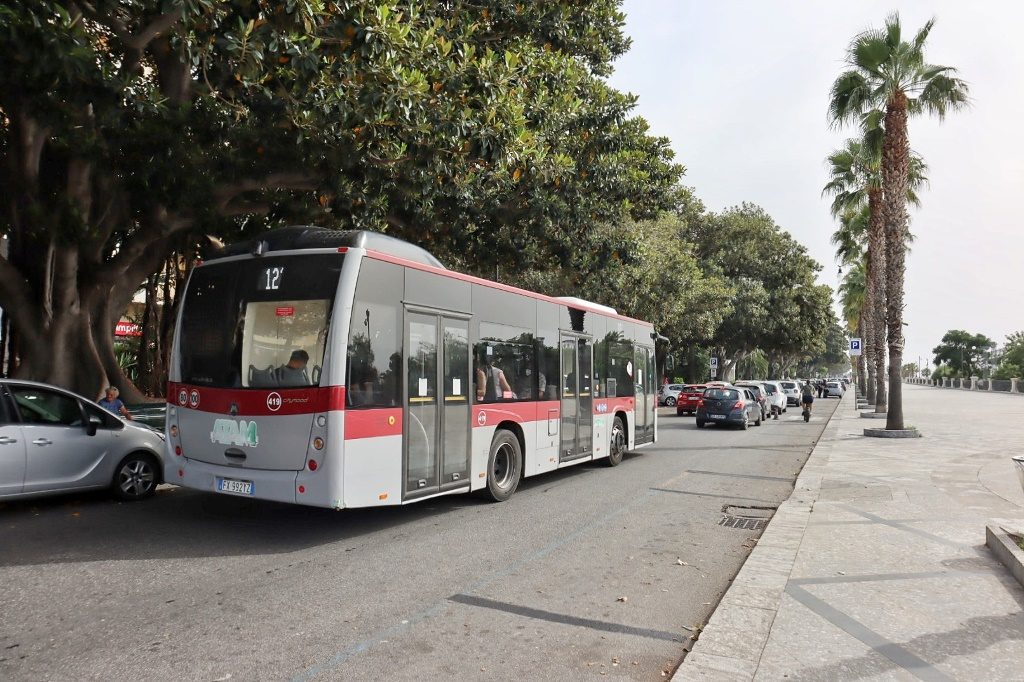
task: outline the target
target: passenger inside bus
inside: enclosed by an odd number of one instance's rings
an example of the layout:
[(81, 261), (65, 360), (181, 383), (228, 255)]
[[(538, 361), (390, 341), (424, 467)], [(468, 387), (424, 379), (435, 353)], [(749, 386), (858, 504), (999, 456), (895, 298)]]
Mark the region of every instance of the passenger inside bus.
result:
[(287, 364), (281, 366), (277, 371), (278, 385), (284, 387), (309, 386), (310, 382), (306, 369), (309, 358), (308, 353), (304, 350), (298, 349), (293, 351)]
[(503, 370), (494, 366), (490, 355), (485, 355), (478, 362), (476, 372), (476, 393), (478, 401), (490, 402), (502, 399), (518, 399), (507, 379)]

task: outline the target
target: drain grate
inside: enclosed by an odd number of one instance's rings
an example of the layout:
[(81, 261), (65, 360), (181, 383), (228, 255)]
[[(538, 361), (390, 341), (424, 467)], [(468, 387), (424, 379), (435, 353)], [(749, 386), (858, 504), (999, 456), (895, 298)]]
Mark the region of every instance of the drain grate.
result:
[(739, 506), (733, 505), (723, 505), (722, 510), (723, 516), (719, 522), (719, 526), (747, 530), (762, 530), (766, 527), (775, 511), (774, 507)]

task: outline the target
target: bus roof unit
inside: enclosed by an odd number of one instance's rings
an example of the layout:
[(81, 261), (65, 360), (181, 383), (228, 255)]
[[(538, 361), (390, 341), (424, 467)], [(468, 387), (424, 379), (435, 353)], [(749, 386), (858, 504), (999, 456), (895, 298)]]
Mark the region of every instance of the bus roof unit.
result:
[(381, 233), (363, 230), (335, 230), (313, 226), (290, 226), (265, 232), (257, 238), (231, 245), (207, 258), (209, 260), (258, 252), (262, 254), (268, 252), (301, 249), (328, 248), (360, 248), (377, 251), (415, 262), (439, 268), (446, 269), (440, 261), (426, 250), (403, 240)]

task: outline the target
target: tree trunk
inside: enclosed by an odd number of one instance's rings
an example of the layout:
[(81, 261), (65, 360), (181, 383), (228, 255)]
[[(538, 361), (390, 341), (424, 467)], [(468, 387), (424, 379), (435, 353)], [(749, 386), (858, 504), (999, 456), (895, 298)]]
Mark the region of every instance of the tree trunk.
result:
[(872, 187), (869, 191), (869, 256), (867, 296), (870, 301), (869, 313), (870, 319), (869, 332), (872, 336), (871, 344), (875, 383), (874, 404), (876, 413), (886, 413), (885, 359), (886, 323), (886, 295), (885, 288), (886, 266), (886, 232), (882, 189)]
[(888, 328), (889, 374), (889, 407), (886, 428), (892, 430), (904, 429), (904, 420), (902, 400), (903, 320), (905, 267), (907, 222), (906, 201), (910, 153), (907, 126), (907, 98), (902, 92), (897, 92), (887, 104), (882, 169), (885, 200), (886, 260), (886, 321)]
[(863, 311), (859, 317), (857, 329), (858, 336), (862, 339), (862, 354), (856, 357), (856, 361), (858, 388), (861, 394), (866, 396), (865, 368), (866, 364), (863, 352), (864, 342), (863, 344), (864, 324), (863, 320), (864, 316)]
[(875, 372), (873, 342), (870, 307), (871, 302), (870, 291), (866, 288), (863, 310), (861, 316), (861, 323), (863, 328), (862, 343), (862, 354), (865, 370), (865, 390), (862, 395), (869, 402), (874, 401), (876, 392), (875, 383)]

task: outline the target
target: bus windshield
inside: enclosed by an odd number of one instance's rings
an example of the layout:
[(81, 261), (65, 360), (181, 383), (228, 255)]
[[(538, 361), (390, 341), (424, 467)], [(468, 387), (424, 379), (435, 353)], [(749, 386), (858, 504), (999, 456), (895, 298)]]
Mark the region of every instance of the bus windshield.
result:
[(307, 255), (269, 257), (209, 264), (194, 270), (190, 279), (183, 309), (179, 347), (182, 381), (191, 384), (228, 388), (302, 387), (319, 385), (331, 314), (344, 254), (311, 254)]

